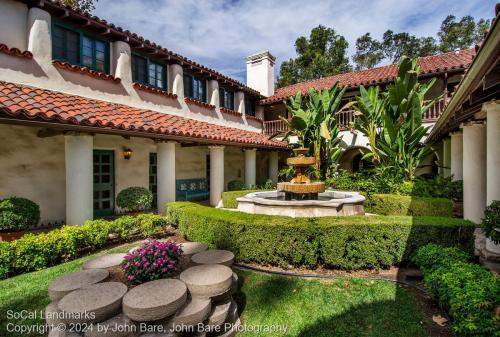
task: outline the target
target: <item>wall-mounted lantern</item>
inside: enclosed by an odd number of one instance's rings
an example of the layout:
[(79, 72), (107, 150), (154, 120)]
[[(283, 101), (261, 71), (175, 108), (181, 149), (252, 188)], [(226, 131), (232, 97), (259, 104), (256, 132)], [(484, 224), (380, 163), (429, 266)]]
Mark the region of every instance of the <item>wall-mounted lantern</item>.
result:
[(123, 151), (123, 155), (124, 159), (129, 160), (131, 158), (132, 154), (132, 150), (129, 148), (124, 148)]

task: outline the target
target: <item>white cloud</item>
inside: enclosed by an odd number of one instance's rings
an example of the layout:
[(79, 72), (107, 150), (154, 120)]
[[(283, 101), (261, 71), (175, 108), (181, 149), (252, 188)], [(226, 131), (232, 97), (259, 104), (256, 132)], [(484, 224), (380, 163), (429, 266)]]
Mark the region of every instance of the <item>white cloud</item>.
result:
[(296, 0), (281, 1), (273, 0), (139, 0), (98, 0), (94, 14), (124, 28), (134, 32), (171, 50), (241, 80), (245, 77), (245, 57), (258, 51), (269, 50), (277, 57), (279, 63), (295, 55), (294, 42), (299, 35), (308, 35), (311, 29), (320, 24), (334, 28), (348, 39), (350, 46), (349, 53), (353, 54), (356, 37), (368, 32), (379, 38), (387, 28), (396, 31), (408, 31), (419, 36), (434, 35), (438, 29), (441, 21), (447, 14), (453, 14), (458, 17), (469, 14), (475, 17), (492, 18), (495, 2), (491, 0), (463, 0), (459, 1), (447, 0), (364, 0), (360, 1)]

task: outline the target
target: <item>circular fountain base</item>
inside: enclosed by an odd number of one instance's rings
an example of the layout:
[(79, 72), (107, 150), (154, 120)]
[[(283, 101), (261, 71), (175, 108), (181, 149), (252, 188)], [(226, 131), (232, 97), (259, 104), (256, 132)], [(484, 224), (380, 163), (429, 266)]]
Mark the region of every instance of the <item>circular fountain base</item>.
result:
[(237, 198), (238, 206), (238, 210), (246, 213), (274, 215), (294, 217), (314, 217), (341, 216), (364, 215), (364, 205), (365, 198), (357, 192), (328, 191), (318, 194), (318, 200), (286, 200), (285, 192), (277, 191), (268, 191), (264, 192), (256, 192), (247, 194), (243, 197)]

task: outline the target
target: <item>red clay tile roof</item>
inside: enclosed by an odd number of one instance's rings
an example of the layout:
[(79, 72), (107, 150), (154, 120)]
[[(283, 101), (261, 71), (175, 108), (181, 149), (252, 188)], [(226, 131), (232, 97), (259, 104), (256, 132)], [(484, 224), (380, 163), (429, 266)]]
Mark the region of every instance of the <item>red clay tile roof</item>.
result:
[(93, 132), (98, 132), (101, 128), (105, 134), (106, 129), (125, 131), (130, 135), (137, 134), (150, 134), (151, 138), (163, 136), (163, 138), (194, 140), (204, 143), (211, 143), (237, 145), (249, 147), (272, 148), (288, 148), (285, 143), (269, 139), (264, 134), (223, 126), (163, 113), (102, 101), (90, 99), (79, 96), (16, 84), (0, 81), (0, 118), (15, 119), (24, 122), (29, 120), (62, 124), (70, 126), (77, 126), (94, 127)]
[[(285, 100), (299, 92), (306, 93), (312, 87), (316, 89), (330, 88), (338, 81), (340, 85), (354, 88), (362, 85), (367, 86), (392, 81), (397, 73), (397, 65), (393, 64), (385, 66), (354, 72), (339, 74), (323, 78), (295, 84), (278, 89), (274, 95), (260, 101), (260, 104), (267, 104)], [(474, 49), (466, 49), (456, 52), (451, 52), (425, 57), (421, 57), (418, 61), (421, 67), (421, 74), (426, 74), (439, 73), (456, 69), (465, 69), (470, 65), (475, 54)]]
[(66, 62), (59, 60), (53, 60), (52, 63), (55, 67), (62, 69), (87, 75), (96, 78), (115, 82), (116, 83), (120, 83), (121, 79), (108, 74), (102, 72), (96, 71), (87, 67), (76, 65)]
[(9, 48), (7, 45), (0, 43), (0, 52), (10, 55), (18, 56), (18, 57), (30, 59), (33, 57), (32, 53), (29, 51), (21, 51), (20, 49), (16, 48)]

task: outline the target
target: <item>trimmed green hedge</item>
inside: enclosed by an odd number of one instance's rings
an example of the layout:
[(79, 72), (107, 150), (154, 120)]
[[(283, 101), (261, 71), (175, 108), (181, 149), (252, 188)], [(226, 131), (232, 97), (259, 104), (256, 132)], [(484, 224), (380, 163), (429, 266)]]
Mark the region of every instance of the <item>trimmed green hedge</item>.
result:
[(15, 241), (9, 242), (0, 242), (0, 279), (13, 275), (41, 269), (76, 258), (86, 250), (91, 251), (104, 246), (110, 241), (110, 234), (117, 235), (118, 239), (124, 241), (139, 237), (149, 237), (161, 234), (169, 223), (165, 217), (151, 214), (143, 214), (136, 217), (124, 216), (113, 221), (101, 220), (94, 220), (88, 221), (82, 226), (64, 226), (46, 233), (36, 234), (27, 234)]
[(366, 211), (369, 212), (381, 215), (401, 215), (424, 216), (438, 216), (449, 217), (453, 216), (453, 203), (450, 199), (440, 198), (417, 197), (397, 195), (395, 194), (373, 194), (369, 200), (369, 206), (366, 207)]
[(251, 189), (247, 190), (229, 191), (222, 193), (222, 199), (224, 208), (232, 208), (236, 209), (238, 205), (236, 199), (240, 197), (242, 197), (249, 193), (261, 191), (263, 191), (259, 189)]
[(215, 248), (228, 249), (235, 253), (237, 261), (264, 263), (283, 266), (292, 265), (298, 266), (303, 265), (314, 267), (321, 264), (333, 268), (357, 269), (362, 268), (385, 267), (408, 261), (417, 248), (428, 243), (437, 243), (449, 246), (458, 246), (471, 252), (473, 245), (473, 233), (475, 226), (470, 222), (460, 219), (433, 217), (377, 216), (310, 218), (296, 218), (249, 214), (238, 212), (211, 208), (188, 202), (176, 202), (168, 204), (168, 217), (171, 222), (178, 225), (180, 232), (190, 240), (204, 242)]
[(432, 244), (419, 248), (412, 260), (423, 270), (425, 285), (438, 300), (440, 305), (448, 311), (452, 319), (452, 325), (456, 336), (462, 337), (499, 336), (498, 326), (499, 320), (494, 311), (500, 306), (500, 279), (482, 266), (468, 262), (470, 255), (455, 248), (446, 248)]

